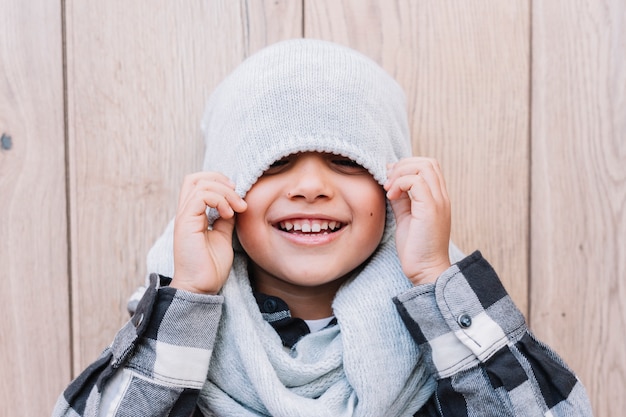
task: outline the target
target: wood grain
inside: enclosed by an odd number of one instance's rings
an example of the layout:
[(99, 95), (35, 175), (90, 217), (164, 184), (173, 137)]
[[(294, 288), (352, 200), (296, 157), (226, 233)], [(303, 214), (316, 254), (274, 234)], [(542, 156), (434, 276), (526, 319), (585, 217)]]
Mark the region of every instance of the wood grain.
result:
[(305, 35), (339, 42), (359, 50), (377, 61), (401, 83), (407, 94), (414, 153), (437, 158), (442, 164), (453, 206), (453, 239), (466, 253), (479, 248), (495, 267), (518, 306), (526, 313), (528, 308), (529, 148), (529, 74), (530, 70), (529, 1), (523, 0), (502, 2), (478, 1), (463, 3), (452, 1), (397, 1), (328, 0), (305, 2)]
[(621, 416), (626, 406), (626, 350), (622, 347), (626, 327), (626, 5), (617, 1), (558, 1), (554, 2), (536, 2), (533, 12), (533, 56), (532, 147), (533, 151), (532, 202), (532, 259), (531, 316), (533, 327), (540, 337), (559, 351), (577, 372), (591, 395), (595, 413), (599, 416)]
[(301, 10), (298, 2), (197, 1), (179, 2), (146, 0), (137, 2), (67, 1), (68, 113), (71, 213), (74, 362), (77, 369), (83, 369), (109, 343), (118, 328), (128, 317), (125, 306), (127, 298), (145, 278), (145, 254), (174, 213), (179, 187), (184, 175), (200, 169), (203, 151), (199, 125), (205, 101), (216, 84), (250, 53), (266, 43), (288, 37), (301, 36)]
[(65, 175), (65, 152), (63, 98), (62, 16), (59, 2), (30, 1), (27, 8), (22, 0), (1, 0), (0, 6), (0, 133), (4, 138), (0, 152), (0, 265), (3, 293), (0, 311), (2, 322), (0, 331), (0, 415), (48, 415), (70, 375), (70, 334), (69, 319)]
[[(518, 305), (527, 314), (534, 332), (562, 355), (587, 387), (597, 416), (621, 416), (626, 406), (626, 350), (622, 348), (626, 321), (626, 5), (620, 0), (532, 2), (528, 0), (424, 1), (395, 0), (225, 1), (85, 1), (0, 0), (0, 133), (10, 137), (0, 149), (0, 262), (6, 298), (0, 305), (0, 355), (5, 359), (0, 366), (0, 415), (47, 415), (71, 376), (93, 360), (127, 318), (126, 298), (144, 280), (146, 252), (173, 214), (181, 178), (200, 167), (203, 150), (198, 127), (204, 104), (216, 84), (249, 54), (272, 42), (303, 35), (331, 40), (354, 47), (375, 59), (405, 87), (415, 153), (437, 157), (444, 167), (453, 204), (453, 238), (466, 252), (479, 248), (494, 265)], [(67, 55), (64, 104), (63, 52)]]

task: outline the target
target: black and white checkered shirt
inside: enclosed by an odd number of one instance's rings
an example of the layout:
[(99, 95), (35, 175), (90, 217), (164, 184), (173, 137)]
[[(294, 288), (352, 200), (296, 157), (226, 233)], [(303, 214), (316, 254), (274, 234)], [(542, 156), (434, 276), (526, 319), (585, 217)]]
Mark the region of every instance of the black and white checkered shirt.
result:
[[(435, 283), (415, 287), (394, 299), (400, 315), (424, 355), (427, 366), (437, 381), (437, 388), (431, 399), (416, 416), (592, 416), (591, 409), (584, 388), (575, 376), (552, 350), (535, 339), (495, 273), (478, 251), (449, 268)], [(200, 415), (196, 408), (196, 402), (206, 376), (221, 313), (223, 297), (193, 294), (166, 287), (167, 279), (152, 274), (151, 281), (132, 318), (119, 332), (111, 346), (72, 383), (59, 398), (52, 416), (185, 416)], [(261, 313), (280, 335), (286, 347), (290, 347), (309, 332), (305, 322), (291, 316), (287, 305), (280, 299), (261, 294), (255, 294)]]

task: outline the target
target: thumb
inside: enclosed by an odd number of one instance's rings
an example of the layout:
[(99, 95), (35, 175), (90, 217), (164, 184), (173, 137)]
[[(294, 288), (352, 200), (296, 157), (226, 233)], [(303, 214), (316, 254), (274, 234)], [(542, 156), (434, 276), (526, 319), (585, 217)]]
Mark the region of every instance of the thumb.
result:
[(406, 197), (404, 198), (397, 198), (388, 200), (390, 204), (391, 208), (396, 220), (400, 217), (406, 214), (411, 212), (411, 202), (410, 198)]
[(213, 232), (216, 232), (226, 238), (232, 238), (232, 236), (235, 224), (235, 215), (229, 218), (219, 217), (213, 222), (212, 229)]

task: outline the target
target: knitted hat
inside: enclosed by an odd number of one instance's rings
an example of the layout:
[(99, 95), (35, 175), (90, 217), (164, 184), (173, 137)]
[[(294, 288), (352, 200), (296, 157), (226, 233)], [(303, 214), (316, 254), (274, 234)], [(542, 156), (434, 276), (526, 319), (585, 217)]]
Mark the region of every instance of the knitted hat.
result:
[(295, 39), (277, 43), (258, 52), (247, 59), (217, 87), (209, 100), (202, 124), (206, 147), (204, 170), (221, 172), (235, 182), (237, 193), (243, 197), (270, 164), (290, 154), (309, 151), (327, 152), (348, 157), (367, 169), (380, 185), (386, 181), (386, 164), (411, 155), (404, 91), (393, 78), (371, 59), (349, 48), (325, 41), (306, 39)]

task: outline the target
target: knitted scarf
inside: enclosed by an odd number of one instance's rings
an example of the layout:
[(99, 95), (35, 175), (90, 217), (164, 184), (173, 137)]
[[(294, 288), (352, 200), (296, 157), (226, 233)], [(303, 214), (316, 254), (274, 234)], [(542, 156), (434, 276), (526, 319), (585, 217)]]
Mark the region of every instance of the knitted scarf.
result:
[(279, 335), (262, 317), (253, 296), (247, 272), (247, 260), (245, 255), (237, 254), (230, 276), (222, 292), (225, 298), (224, 310), (209, 370), (208, 378), (200, 396), (199, 406), (207, 416), (283, 416), (287, 417), (310, 416), (320, 417), (363, 416), (411, 416), (427, 401), (434, 389), (434, 382), (425, 371), (418, 349), (396, 311), (392, 298), (410, 288), (411, 284), (401, 271), (392, 238), (382, 245), (362, 269), (340, 289), (333, 303), (333, 310), (339, 324), (305, 336), (289, 351), (283, 347)]

